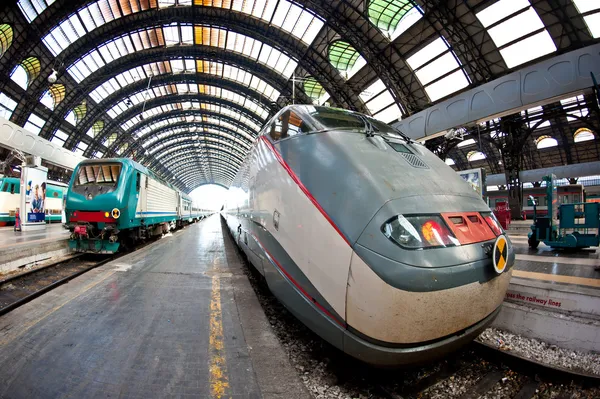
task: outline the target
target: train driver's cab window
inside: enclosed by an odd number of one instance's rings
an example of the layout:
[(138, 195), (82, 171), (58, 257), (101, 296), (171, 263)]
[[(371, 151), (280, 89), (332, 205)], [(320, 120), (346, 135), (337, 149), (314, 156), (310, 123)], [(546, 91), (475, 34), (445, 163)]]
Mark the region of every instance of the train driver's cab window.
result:
[(300, 134), (308, 132), (306, 125), (299, 115), (293, 111), (287, 110), (272, 122), (270, 127), (269, 134), (273, 141), (277, 141)]
[(77, 178), (75, 182), (75, 186), (83, 186), (98, 185), (108, 187), (116, 187), (121, 171), (121, 164), (102, 164), (100, 165), (83, 165), (79, 167)]

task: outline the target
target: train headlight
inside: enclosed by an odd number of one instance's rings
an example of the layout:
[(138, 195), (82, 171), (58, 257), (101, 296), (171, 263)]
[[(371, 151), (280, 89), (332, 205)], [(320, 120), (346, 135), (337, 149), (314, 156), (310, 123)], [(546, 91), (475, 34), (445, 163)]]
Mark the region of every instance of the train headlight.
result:
[(382, 225), (382, 233), (389, 239), (401, 247), (409, 249), (419, 249), (460, 245), (460, 243), (448, 228), (442, 218), (437, 215), (406, 215), (399, 215), (392, 218)]
[(105, 212), (104, 216), (106, 217), (104, 218), (108, 218), (110, 216), (109, 212)]

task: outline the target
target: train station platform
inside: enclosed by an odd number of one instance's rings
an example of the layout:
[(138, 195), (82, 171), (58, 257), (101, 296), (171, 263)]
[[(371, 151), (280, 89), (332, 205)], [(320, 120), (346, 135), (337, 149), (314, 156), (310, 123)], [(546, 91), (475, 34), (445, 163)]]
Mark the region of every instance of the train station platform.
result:
[(63, 228), (61, 223), (47, 224), (45, 230), (22, 231), (18, 232), (14, 230), (12, 226), (0, 228), (0, 274), (13, 271), (19, 268), (36, 264), (57, 256), (61, 256), (68, 253), (68, 245), (69, 231)]
[(514, 233), (508, 233), (516, 251), (516, 263), (513, 271), (513, 275), (502, 311), (494, 323), (496, 327), (571, 349), (586, 351), (597, 351), (600, 346), (600, 271), (596, 270), (600, 265), (600, 249), (596, 248), (573, 250), (552, 249), (541, 242), (537, 250), (532, 250), (528, 246), (526, 233)]
[(201, 398), (310, 398), (275, 336), (244, 271), (244, 266), (217, 214), (95, 269), (1, 317), (0, 324), (0, 397), (15, 398), (95, 398), (99, 397), (146, 398), (196, 397)]

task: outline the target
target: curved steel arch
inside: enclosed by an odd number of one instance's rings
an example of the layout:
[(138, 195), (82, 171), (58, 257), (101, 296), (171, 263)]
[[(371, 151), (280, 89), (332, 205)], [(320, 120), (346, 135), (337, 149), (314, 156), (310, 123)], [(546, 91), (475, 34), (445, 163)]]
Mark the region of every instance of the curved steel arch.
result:
[[(177, 160), (172, 158), (167, 160), (162, 164), (168, 169), (173, 172), (177, 171), (184, 163), (184, 161), (189, 160), (200, 162), (207, 161), (209, 168), (211, 165), (223, 167), (223, 169), (228, 170), (235, 173), (241, 164), (237, 164), (237, 165), (225, 159), (219, 158), (217, 153), (207, 152), (208, 156), (203, 153), (188, 153)], [(208, 169), (201, 169), (206, 173)], [(204, 155), (201, 158), (200, 155)]]
[[(172, 169), (173, 173), (176, 173), (180, 176), (181, 180), (185, 182), (187, 176), (195, 176), (199, 178), (204, 178), (205, 180), (209, 180), (213, 170), (219, 172), (219, 174), (225, 174), (231, 176), (235, 176), (236, 172), (232, 170), (228, 169), (217, 163), (214, 164), (216, 165), (213, 169), (209, 169), (202, 171), (195, 169), (199, 165), (194, 162), (187, 164), (182, 164), (176, 168)], [(187, 165), (190, 168), (186, 168)]]
[[(181, 147), (181, 150), (189, 150), (190, 147), (202, 151), (205, 149), (213, 150), (226, 155), (233, 160), (239, 161), (239, 164), (243, 163), (244, 158), (240, 156), (239, 152), (235, 150), (235, 153), (228, 148), (215, 144), (203, 142), (198, 146), (198, 141), (185, 138), (179, 141), (171, 142), (159, 150), (163, 151), (175, 147)], [(155, 162), (164, 162), (178, 155), (178, 150), (174, 150), (159, 157), (154, 156)]]
[[(144, 103), (132, 106), (127, 112), (124, 112), (105, 126), (98, 139), (101, 139), (107, 136), (102, 132), (111, 132), (117, 127), (141, 115), (144, 107), (146, 111), (161, 106), (181, 103), (185, 102), (217, 105), (231, 108), (241, 115), (251, 120), (259, 126), (264, 125), (265, 121), (257, 115), (249, 111), (245, 108), (231, 101), (211, 96), (194, 94), (170, 95), (155, 98)], [(245, 131), (247, 132), (259, 133), (241, 121), (239, 122), (246, 127)], [(140, 123), (135, 123), (137, 124), (125, 131), (125, 134), (135, 131), (135, 127)], [(120, 144), (125, 137), (121, 137), (113, 146)], [(254, 134), (250, 133), (251, 137)]]
[[(166, 162), (162, 163), (166, 168), (172, 171), (177, 169), (180, 166), (184, 165), (186, 161), (192, 161), (198, 163), (204, 160), (207, 162), (214, 162), (214, 165), (223, 167), (223, 168), (232, 172), (236, 172), (239, 165), (235, 165), (223, 159), (210, 156), (208, 157), (200, 157), (201, 154), (196, 152), (190, 153), (189, 151), (177, 160), (170, 159)], [(150, 164), (151, 167), (157, 163), (155, 162)], [(207, 170), (203, 169), (201, 170), (205, 172)]]
[[(167, 61), (185, 58), (217, 62), (237, 67), (261, 79), (279, 91), (280, 95), (288, 88), (291, 93), (291, 83), (280, 75), (262, 64), (258, 64), (246, 57), (223, 50), (209, 52), (196, 46), (182, 47), (175, 46), (166, 48), (159, 47), (131, 54), (110, 63), (99, 69), (85, 79), (78, 85), (78, 89), (70, 91), (66, 94), (65, 99), (53, 110), (58, 118), (64, 118), (71, 108), (82, 102), (89, 94), (103, 83), (109, 80), (107, 76), (113, 77), (132, 69), (156, 62)], [(196, 73), (204, 77), (205, 82), (221, 81), (223, 80), (237, 82), (230, 79), (222, 78), (217, 75), (202, 73)], [(311, 102), (310, 98), (302, 92), (297, 92), (302, 102)], [(50, 126), (41, 132), (42, 136), (49, 134), (54, 126)], [(172, 75), (170, 71), (156, 76)], [(255, 91), (257, 96), (262, 96), (259, 92)], [(122, 89), (125, 94), (127, 86)], [(148, 79), (140, 79), (143, 81)]]
[[(189, 84), (206, 84), (243, 94), (245, 96), (253, 100), (254, 103), (260, 105), (272, 114), (276, 112), (277, 108), (271, 103), (266, 101), (264, 97), (259, 95), (256, 91), (248, 89), (248, 87), (236, 82), (229, 80), (215, 77), (210, 80), (219, 80), (218, 85), (213, 82), (207, 82), (206, 77), (214, 75), (196, 74), (166, 74), (153, 77), (149, 88), (151, 89), (172, 84), (186, 83)], [(125, 98), (144, 91), (148, 88), (148, 84), (147, 80), (141, 80), (113, 93), (93, 109), (89, 111), (79, 124), (80, 132), (86, 132), (91, 126), (104, 112), (120, 102)]]
[[(229, 116), (215, 112), (199, 109), (190, 109), (186, 110), (173, 110), (161, 113), (145, 119), (133, 126), (124, 133), (122, 133), (120, 138), (109, 148), (107, 152), (116, 148), (128, 138), (133, 137), (133, 134), (140, 130), (145, 126), (161, 120), (176, 116), (180, 116), (200, 114), (208, 114), (217, 118), (225, 120), (245, 131), (251, 136), (258, 133), (248, 129), (248, 127), (241, 122)], [(95, 145), (90, 145), (84, 155), (88, 156), (94, 151), (99, 148), (95, 147), (107, 137), (114, 132), (115, 128), (126, 122), (122, 114), (120, 118), (113, 119), (111, 124), (105, 126), (96, 139)], [(240, 140), (252, 143), (247, 138), (240, 134), (236, 133)], [(211, 101), (216, 104), (221, 105), (219, 101)], [(131, 116), (127, 112), (128, 120), (135, 115)]]
[(220, 173), (221, 172), (215, 172), (210, 179), (202, 178), (192, 175), (188, 175), (186, 184), (189, 186), (196, 186), (206, 184), (215, 184), (217, 181), (222, 186), (226, 188), (233, 182), (234, 178), (229, 175)]
[[(180, 121), (182, 122), (167, 125), (151, 131), (138, 137), (136, 143), (151, 139), (153, 137), (172, 130), (178, 129), (182, 129), (188, 126), (190, 127), (197, 128), (207, 127), (213, 129), (221, 131), (221, 132), (235, 137), (235, 132), (226, 127), (208, 122), (200, 122), (192, 121), (194, 122)], [(233, 144), (239, 144), (225, 136), (215, 135), (210, 132), (202, 131), (195, 131), (193, 132), (189, 132), (190, 135), (198, 135), (219, 138)], [(246, 141), (243, 142), (249, 145), (246, 149), (251, 149), (251, 144)]]
[[(247, 153), (242, 151), (231, 144), (225, 145), (222, 143), (217, 143), (210, 141), (204, 141), (203, 138), (197, 139), (190, 138), (188, 134), (183, 133), (162, 138), (154, 144), (154, 152), (152, 152), (148, 149), (149, 154), (156, 160), (162, 160), (176, 151), (165, 153), (180, 144), (190, 144), (196, 146), (200, 143), (199, 145), (203, 147), (210, 144), (210, 148), (221, 148), (225, 153), (233, 155), (242, 162)], [(155, 148), (161, 145), (165, 145), (159, 148)]]
[[(194, 173), (195, 172), (193, 163), (189, 163), (182, 166), (180, 170), (181, 173), (185, 174), (185, 179), (187, 183), (191, 180), (209, 180), (203, 176), (201, 177)], [(225, 180), (225, 179), (233, 181), (235, 175), (231, 171), (219, 168), (216, 168), (211, 171), (211, 175), (214, 177), (219, 177)]]
[[(100, 42), (104, 43), (110, 39), (126, 33), (133, 29), (155, 26), (157, 21), (177, 22), (187, 24), (197, 24), (200, 20), (202, 25), (210, 25), (233, 30), (238, 33), (254, 38), (275, 48), (303, 63), (302, 67), (319, 80), (331, 95), (333, 100), (343, 107), (365, 112), (367, 110), (355, 91), (345, 85), (345, 81), (339, 73), (328, 61), (325, 55), (308, 46), (289, 33), (247, 14), (231, 10), (208, 6), (193, 6), (191, 7), (174, 7), (155, 9), (131, 14), (109, 22), (95, 29), (86, 35), (86, 40), (80, 40), (70, 45), (61, 55), (66, 64), (70, 64), (81, 55), (88, 52)], [(315, 8), (305, 7), (317, 15)], [(69, 14), (64, 14), (60, 21)], [(324, 19), (332, 17), (323, 15)], [(291, 89), (286, 95), (291, 94)]]
[[(176, 110), (161, 114), (156, 115), (151, 118), (145, 119), (136, 129), (129, 132), (132, 135), (138, 131), (149, 125), (173, 118), (193, 116), (193, 117), (200, 116), (207, 116), (222, 120), (237, 126), (241, 129), (245, 129), (243, 124), (242, 126), (239, 121), (228, 116), (207, 110), (191, 109), (193, 110)], [(84, 155), (89, 157), (98, 149), (94, 146), (100, 143), (94, 143), (85, 151)], [(242, 141), (244, 141), (251, 145), (253, 143), (240, 136)], [(182, 121), (179, 123), (191, 123), (193, 122)], [(202, 123), (201, 121), (196, 123)]]
[[(247, 130), (247, 127), (239, 121), (227, 115), (211, 111), (209, 110), (190, 109), (186, 110), (177, 110), (179, 113), (172, 112), (165, 116), (163, 114), (159, 114), (152, 118), (145, 119), (145, 121), (150, 121), (150, 123), (145, 123), (129, 133), (135, 134), (143, 130), (148, 126), (161, 122), (165, 119), (195, 117), (199, 115), (218, 120), (232, 125), (250, 135), (254, 134), (252, 130)], [(194, 124), (201, 124), (205, 122), (194, 120), (179, 121), (166, 126), (178, 126), (185, 123)], [(252, 144), (246, 138), (245, 142)]]
[[(133, 143), (129, 147), (123, 155), (124, 156), (132, 154), (137, 150), (145, 153), (149, 152), (150, 146), (146, 147), (143, 146), (145, 139), (150, 138), (163, 133), (166, 133), (172, 130), (181, 129), (185, 126), (191, 125), (196, 126), (208, 127), (212, 129), (219, 130), (226, 134), (234, 136), (235, 132), (221, 126), (210, 123), (196, 123), (182, 122), (181, 126), (173, 125), (168, 125), (140, 137)], [(191, 136), (208, 137), (215, 139), (218, 139), (229, 144), (233, 147), (240, 144), (225, 136), (214, 134), (210, 132), (202, 131), (198, 132), (184, 131), (178, 131), (164, 136), (152, 142), (151, 145), (154, 146), (174, 137), (178, 136), (187, 137)], [(252, 147), (244, 148), (242, 148), (245, 152)]]

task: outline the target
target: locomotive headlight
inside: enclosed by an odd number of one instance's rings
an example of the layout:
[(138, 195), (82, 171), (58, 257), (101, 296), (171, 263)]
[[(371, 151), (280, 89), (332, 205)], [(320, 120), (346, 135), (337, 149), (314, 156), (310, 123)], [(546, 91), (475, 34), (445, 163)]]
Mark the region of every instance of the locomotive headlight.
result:
[(441, 217), (437, 215), (398, 215), (388, 220), (382, 227), (383, 234), (389, 239), (400, 246), (409, 249), (419, 249), (460, 245)]
[(108, 213), (110, 212), (105, 212), (104, 216), (106, 217), (104, 218), (108, 218), (110, 214)]

